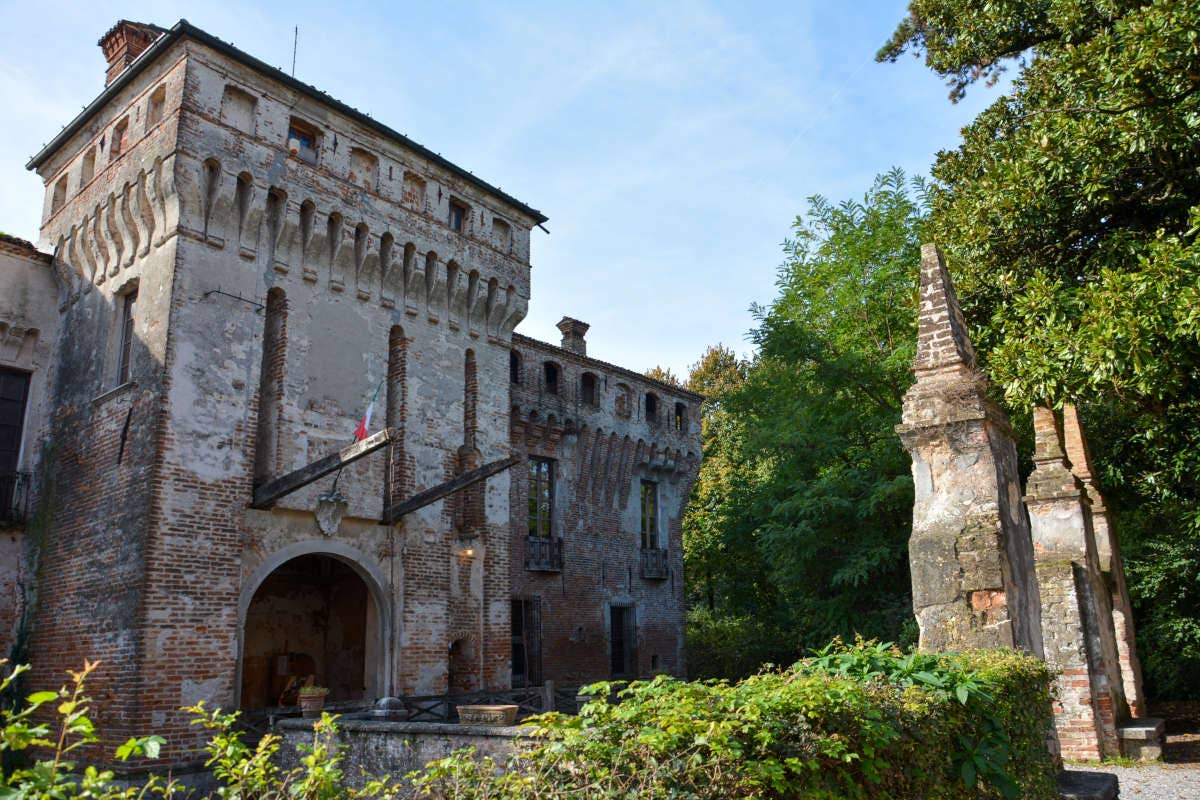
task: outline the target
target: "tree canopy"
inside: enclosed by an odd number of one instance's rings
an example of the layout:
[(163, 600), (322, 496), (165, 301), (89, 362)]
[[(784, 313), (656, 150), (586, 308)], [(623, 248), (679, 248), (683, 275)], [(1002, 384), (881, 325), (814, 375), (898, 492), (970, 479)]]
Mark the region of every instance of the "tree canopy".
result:
[(1103, 487), (1116, 510), (1128, 554), (1143, 654), (1159, 693), (1178, 693), (1200, 678), (1200, 489), (1193, 478), (1200, 466), (1200, 245), (1200, 1), (1124, 2), (1117, 0), (1013, 0), (980, 4), (960, 0), (915, 0), (878, 59), (893, 60), (910, 51), (948, 81), (955, 101), (979, 81), (994, 82), (1007, 67), (1017, 67), (1012, 87), (965, 128), (960, 147), (938, 154), (931, 183), (929, 232), (949, 254), (972, 335), (986, 370), (1013, 409), (1078, 402), (1094, 438)]
[(910, 375), (916, 335), (916, 286), (925, 190), (897, 170), (879, 177), (861, 201), (831, 202), (821, 196), (810, 198), (808, 214), (796, 219), (778, 275), (778, 295), (769, 306), (755, 309), (757, 324), (750, 336), (758, 351), (753, 360), (741, 361), (726, 347), (711, 348), (691, 371), (689, 386), (708, 397), (703, 418), (705, 459), (685, 520), (690, 589), (695, 607), (691, 660), (712, 661), (711, 672), (746, 671), (747, 661), (791, 659), (836, 635), (899, 638), (912, 624), (907, 549), (913, 495), (908, 458), (894, 432)]

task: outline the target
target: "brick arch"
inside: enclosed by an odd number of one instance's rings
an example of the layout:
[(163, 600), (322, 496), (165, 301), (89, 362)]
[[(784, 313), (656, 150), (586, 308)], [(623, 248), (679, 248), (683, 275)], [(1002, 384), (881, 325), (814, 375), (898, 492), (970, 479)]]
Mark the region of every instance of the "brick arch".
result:
[(284, 564), (300, 556), (319, 555), (335, 559), (350, 567), (365, 584), (374, 603), (378, 620), (380, 645), (378, 658), (375, 667), (376, 683), (383, 696), (392, 696), (393, 690), (392, 656), (395, 639), (393, 631), (391, 599), (387, 589), (389, 582), (381, 567), (359, 549), (340, 541), (325, 539), (312, 539), (291, 544), (266, 557), (244, 582), (238, 599), (237, 645), (234, 706), (239, 705), (242, 694), (245, 626), (250, 605), (256, 593), (268, 576)]

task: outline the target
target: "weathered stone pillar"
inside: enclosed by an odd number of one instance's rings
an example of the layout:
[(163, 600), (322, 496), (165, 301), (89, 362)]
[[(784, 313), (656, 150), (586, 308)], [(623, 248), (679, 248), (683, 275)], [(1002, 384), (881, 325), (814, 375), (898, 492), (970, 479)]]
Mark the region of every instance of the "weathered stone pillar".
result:
[(1041, 618), (1046, 661), (1059, 672), (1059, 696), (1054, 710), (1063, 757), (1089, 761), (1120, 754), (1118, 725), (1129, 718), (1121, 682), (1109, 596), (1101, 575), (1092, 525), (1090, 501), (1079, 479), (1072, 472), (1062, 445), (1062, 433), (1054, 411), (1043, 407), (1034, 409), (1035, 468), (1028, 481), (1026, 503), (1030, 515), (1042, 609)]
[(902, 422), (896, 430), (913, 459), (915, 498), (910, 550), (914, 609), (920, 629), (920, 647), (926, 650), (1019, 646), (1041, 657), (1042, 647), (1038, 597), (1030, 530), (1021, 498), (1016, 451), (1008, 418), (989, 396), (987, 380), (977, 367), (974, 353), (941, 251), (933, 244), (922, 247), (918, 349), (914, 365), (916, 381), (905, 396)]
[(1118, 540), (1109, 512), (1094, 480), (1091, 465), (1091, 455), (1076, 406), (1067, 404), (1063, 409), (1063, 427), (1066, 452), (1072, 471), (1082, 484), (1091, 501), (1092, 523), (1099, 566), (1111, 598), (1113, 622), (1124, 694), (1132, 716), (1141, 717), (1146, 713), (1140, 660), (1137, 653), (1131, 603)]

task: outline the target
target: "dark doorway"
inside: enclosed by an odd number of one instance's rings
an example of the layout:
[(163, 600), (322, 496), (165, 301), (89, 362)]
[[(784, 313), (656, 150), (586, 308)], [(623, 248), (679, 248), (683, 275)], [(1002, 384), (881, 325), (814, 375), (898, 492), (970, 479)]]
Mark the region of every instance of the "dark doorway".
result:
[(452, 694), (463, 694), (473, 692), (482, 688), (479, 681), (480, 664), (478, 658), (478, 649), (472, 639), (464, 638), (455, 641), (450, 645), (448, 671), (448, 691)]
[(515, 688), (542, 685), (541, 625), (540, 620), (540, 598), (521, 598), (512, 600), (511, 610), (512, 684)]
[(18, 470), (24, 417), (30, 377), (28, 373), (0, 368), (0, 522), (5, 520), (16, 513), (15, 503), (19, 481)]
[(242, 708), (253, 709), (295, 704), (296, 689), (311, 678), (314, 684), (329, 688), (327, 702), (361, 700), (378, 695), (380, 688), (375, 685), (376, 666), (381, 655), (377, 607), (365, 582), (347, 563), (327, 555), (300, 556), (281, 565), (260, 584), (247, 610), (243, 649)]
[(610, 639), (611, 673), (613, 678), (632, 678), (636, 670), (636, 634), (632, 607), (611, 606), (610, 611)]

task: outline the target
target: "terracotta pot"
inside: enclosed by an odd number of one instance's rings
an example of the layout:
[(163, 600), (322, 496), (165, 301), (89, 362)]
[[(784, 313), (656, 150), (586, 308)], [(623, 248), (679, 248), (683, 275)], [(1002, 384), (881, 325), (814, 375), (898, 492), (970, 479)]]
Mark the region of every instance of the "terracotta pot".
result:
[(303, 718), (319, 718), (323, 709), (325, 699), (325, 695), (321, 694), (319, 695), (302, 695), (298, 698)]

